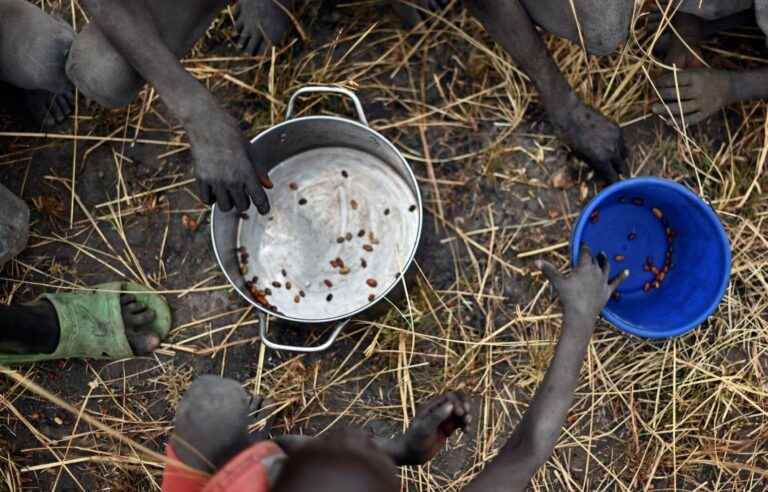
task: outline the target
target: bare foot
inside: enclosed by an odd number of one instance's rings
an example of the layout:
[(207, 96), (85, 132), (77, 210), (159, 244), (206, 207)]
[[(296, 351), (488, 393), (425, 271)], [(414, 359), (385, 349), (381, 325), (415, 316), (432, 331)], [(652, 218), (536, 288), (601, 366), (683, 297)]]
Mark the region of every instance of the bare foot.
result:
[(160, 340), (158, 336), (151, 331), (151, 327), (156, 317), (155, 312), (149, 309), (143, 304), (136, 300), (135, 296), (128, 294), (123, 294), (121, 297), (121, 310), (127, 338), (132, 349), (135, 355), (139, 356), (146, 355), (154, 351), (160, 345)]
[(46, 128), (60, 124), (67, 120), (73, 111), (74, 103), (74, 94), (73, 89), (61, 94), (55, 94), (45, 91), (40, 90), (38, 91), (27, 91), (21, 96), (23, 100), (23, 105), (29, 116), (37, 127)]
[[(97, 25), (91, 22), (78, 33), (73, 43), (66, 64), (66, 72), (69, 78), (85, 96), (103, 106), (112, 108), (123, 107), (131, 103), (144, 85), (144, 81), (128, 62), (112, 45)], [(156, 26), (168, 48), (180, 58), (192, 48), (197, 40), (205, 33), (214, 18), (226, 4), (226, 0), (209, 0), (191, 1), (185, 2), (157, 1), (144, 3), (155, 21)]]
[(671, 116), (677, 120), (681, 119), (686, 126), (699, 123), (729, 104), (733, 101), (732, 93), (731, 72), (707, 69), (696, 69), (678, 72), (676, 79), (674, 73), (668, 73), (656, 81), (656, 86), (663, 102), (654, 104), (652, 108), (653, 112), (659, 115)]
[[(412, 28), (421, 22), (428, 18), (428, 12), (437, 13), (449, 4), (449, 0), (390, 0), (391, 5), (396, 14), (399, 16), (407, 28)], [(416, 4), (418, 8), (407, 4)]]
[(235, 23), (239, 36), (239, 44), (241, 49), (250, 55), (263, 55), (273, 46), (279, 45), (285, 38), (292, 27), (291, 20), (285, 11), (290, 12), (295, 2), (291, 0), (239, 0), (235, 7)]

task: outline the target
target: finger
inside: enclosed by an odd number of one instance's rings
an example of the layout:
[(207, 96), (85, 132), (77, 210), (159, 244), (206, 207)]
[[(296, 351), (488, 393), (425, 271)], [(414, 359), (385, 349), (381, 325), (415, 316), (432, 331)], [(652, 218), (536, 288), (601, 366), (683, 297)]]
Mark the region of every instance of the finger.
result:
[(628, 177), (630, 176), (629, 168), (624, 156), (620, 155), (612, 159), (612, 168), (618, 176), (618, 179), (621, 179), (621, 176)]
[(669, 87), (658, 90), (662, 100), (670, 102), (674, 102), (686, 100), (692, 97), (685, 91), (679, 91), (677, 87)]
[(455, 407), (453, 402), (448, 401), (442, 404), (427, 415), (425, 421), (429, 427), (437, 426), (442, 423), (446, 420), (453, 414)]
[(695, 113), (686, 114), (684, 117), (684, 124), (686, 127), (700, 123), (705, 120), (709, 116), (705, 113), (701, 112), (693, 112)]
[(212, 191), (211, 186), (206, 183), (202, 180), (198, 179), (198, 183), (200, 194), (201, 199), (205, 204), (210, 205), (213, 203), (212, 196)]
[(249, 413), (255, 413), (261, 410), (263, 405), (262, 405), (264, 401), (264, 397), (260, 395), (254, 395), (251, 399), (249, 406)]
[(264, 188), (268, 189), (272, 189), (274, 185), (273, 184), (268, 174), (268, 171), (265, 165), (263, 164), (261, 159), (255, 153), (254, 147), (248, 143), (247, 146), (247, 152), (250, 160), (261, 184)]
[(589, 247), (586, 243), (582, 243), (580, 248), (580, 252), (578, 267), (584, 267), (589, 266), (593, 262), (593, 258), (591, 253), (591, 249)]
[(614, 168), (613, 162), (607, 164), (601, 163), (598, 169), (599, 169), (600, 174), (604, 179), (610, 183), (613, 183), (619, 180), (619, 176), (617, 172)]
[(605, 253), (601, 251), (597, 256), (597, 261), (598, 265), (601, 269), (607, 278), (610, 274), (611, 266), (608, 257)]
[(550, 263), (546, 261), (540, 260), (536, 262), (536, 267), (545, 275), (552, 285), (556, 287), (559, 286), (562, 281), (562, 276), (555, 266)]
[(252, 55), (255, 54), (256, 50), (262, 42), (262, 36), (255, 35), (251, 37), (245, 50), (248, 54)]
[(241, 51), (245, 50), (251, 38), (251, 36), (249, 32), (245, 31), (243, 31), (240, 36), (238, 40), (238, 47)]
[(250, 205), (250, 201), (248, 196), (245, 191), (245, 185), (239, 185), (235, 187), (229, 189), (229, 193), (232, 198), (236, 208), (239, 212), (243, 212), (247, 211)]
[(685, 115), (694, 113), (700, 111), (698, 102), (694, 101), (685, 101), (680, 103), (662, 104), (654, 104), (652, 108), (653, 112), (660, 115), (670, 115), (674, 117), (679, 118), (681, 114)]
[(669, 73), (663, 76), (657, 80), (655, 84), (658, 89), (662, 88), (666, 88), (687, 87), (690, 83), (690, 77), (687, 73), (679, 71), (676, 78), (674, 73)]
[(214, 189), (216, 200), (217, 205), (220, 207), (223, 212), (227, 212), (231, 210), (233, 205), (230, 197), (223, 185), (216, 185)]
[(248, 195), (253, 203), (256, 207), (258, 212), (262, 215), (266, 215), (270, 210), (270, 205), (265, 191), (256, 183), (249, 183), (247, 186)]
[(463, 417), (466, 413), (466, 409), (463, 401), (458, 394), (452, 393), (450, 398), (454, 405), (453, 414), (459, 417)]
[(128, 294), (124, 294), (120, 296), (121, 304), (121, 305), (125, 306), (136, 302), (136, 298), (134, 295)]
[(628, 177), (631, 173), (628, 165), (626, 162), (630, 157), (630, 152), (622, 135), (620, 142), (620, 153), (625, 165), (623, 173)]
[(627, 269), (625, 269), (610, 282), (609, 285), (611, 292), (615, 291), (630, 275), (630, 271)]

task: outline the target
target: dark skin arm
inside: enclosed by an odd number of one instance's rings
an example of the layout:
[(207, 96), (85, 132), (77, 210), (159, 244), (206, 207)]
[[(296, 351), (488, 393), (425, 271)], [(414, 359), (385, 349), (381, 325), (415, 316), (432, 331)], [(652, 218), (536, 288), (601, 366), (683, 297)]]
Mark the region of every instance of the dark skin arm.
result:
[[(575, 95), (549, 54), (528, 13), (519, 0), (467, 0), (466, 3), (472, 12), (482, 23), (488, 32), (509, 54), (517, 65), (529, 78), (536, 87), (549, 118), (561, 136), (581, 158), (605, 178), (611, 181), (617, 180), (620, 174), (629, 175), (626, 160), (628, 155), (620, 127), (587, 106)], [(566, 2), (563, 8), (568, 8)]]
[(220, 108), (208, 90), (186, 71), (176, 57), (164, 44), (144, 0), (84, 0), (84, 4), (111, 43), (145, 79), (153, 85), (165, 104), (187, 131), (196, 165), (195, 169), (203, 201), (210, 204), (215, 201), (226, 212), (234, 206), (241, 211), (246, 210), (252, 201), (262, 215), (269, 211), (269, 205), (263, 187), (271, 188), (271, 183), (265, 171), (249, 152), (249, 145), (241, 133), (235, 120)]
[(505, 492), (525, 490), (532, 476), (551, 456), (572, 403), (582, 364), (599, 314), (613, 292), (628, 275), (629, 271), (623, 271), (614, 281), (609, 281), (610, 273), (608, 259), (603, 257), (599, 263), (593, 259), (588, 248), (584, 247), (581, 252), (579, 265), (569, 277), (562, 276), (552, 264), (543, 262), (538, 265), (558, 292), (564, 309), (564, 324), (554, 357), (541, 384), (521, 421), (497, 456), (465, 490), (472, 492)]
[[(434, 399), (421, 409), (406, 433), (391, 439), (385, 438), (373, 438), (374, 444), (398, 466), (418, 466), (426, 463), (434, 457), (443, 447), (447, 439), (458, 429), (466, 430), (470, 422), (469, 407), (461, 394), (452, 392)], [(290, 456), (315, 438), (309, 436), (285, 435), (275, 437), (274, 441)]]

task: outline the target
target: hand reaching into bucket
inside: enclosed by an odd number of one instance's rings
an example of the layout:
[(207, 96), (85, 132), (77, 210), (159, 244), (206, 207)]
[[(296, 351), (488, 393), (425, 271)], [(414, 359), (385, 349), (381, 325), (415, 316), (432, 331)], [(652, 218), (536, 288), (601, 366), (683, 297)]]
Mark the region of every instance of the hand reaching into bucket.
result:
[(588, 246), (583, 245), (580, 252), (578, 264), (571, 274), (564, 276), (550, 263), (538, 260), (537, 265), (547, 277), (559, 294), (563, 306), (566, 328), (571, 322), (581, 326), (586, 325), (593, 326), (597, 317), (608, 301), (611, 295), (630, 274), (629, 270), (624, 270), (614, 279), (610, 281), (610, 263), (604, 253), (600, 253), (594, 259)]

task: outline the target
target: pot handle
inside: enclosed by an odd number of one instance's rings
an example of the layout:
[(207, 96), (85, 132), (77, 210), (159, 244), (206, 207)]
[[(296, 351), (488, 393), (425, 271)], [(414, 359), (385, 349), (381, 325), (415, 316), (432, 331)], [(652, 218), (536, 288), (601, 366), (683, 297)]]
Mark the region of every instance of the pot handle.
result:
[(341, 331), (349, 322), (349, 320), (345, 320), (338, 323), (333, 329), (330, 335), (326, 341), (319, 345), (313, 346), (296, 346), (279, 344), (270, 340), (267, 336), (267, 322), (266, 315), (259, 313), (260, 337), (263, 343), (269, 348), (275, 350), (305, 353), (314, 353), (323, 351), (327, 349), (334, 343)]
[(361, 102), (354, 92), (344, 88), (329, 86), (308, 86), (298, 90), (291, 96), (286, 113), (286, 119), (291, 119), (293, 116), (296, 99), (301, 95), (311, 93), (331, 93), (347, 97), (352, 100), (356, 110), (358, 119), (365, 125), (368, 126), (368, 122), (363, 109)]

